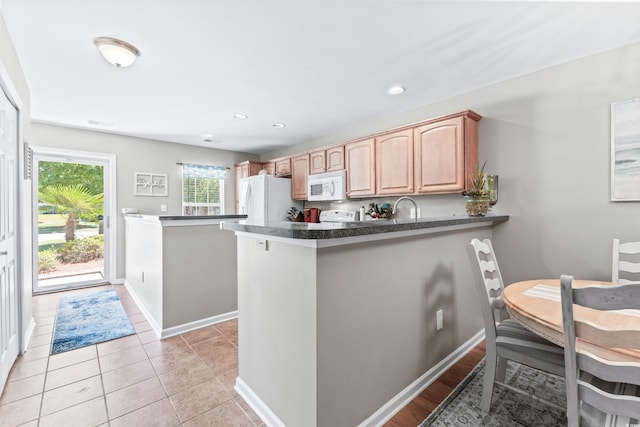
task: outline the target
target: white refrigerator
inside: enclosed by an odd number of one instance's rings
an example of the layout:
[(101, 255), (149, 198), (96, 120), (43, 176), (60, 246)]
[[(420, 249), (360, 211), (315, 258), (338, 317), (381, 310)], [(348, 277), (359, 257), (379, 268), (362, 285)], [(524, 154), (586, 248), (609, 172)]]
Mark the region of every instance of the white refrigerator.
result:
[(255, 225), (265, 225), (269, 222), (280, 221), (286, 221), (289, 209), (295, 206), (298, 210), (302, 209), (302, 202), (292, 200), (291, 178), (284, 178), (263, 174), (240, 179), (239, 214), (248, 214), (248, 223)]

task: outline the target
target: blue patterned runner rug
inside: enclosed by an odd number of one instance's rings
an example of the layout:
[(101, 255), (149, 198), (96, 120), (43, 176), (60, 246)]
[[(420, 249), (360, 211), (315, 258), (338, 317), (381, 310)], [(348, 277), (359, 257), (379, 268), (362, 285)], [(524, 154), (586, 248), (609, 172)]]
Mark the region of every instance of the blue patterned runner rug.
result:
[[(480, 407), (485, 362), (484, 358), (471, 372), (435, 410), (421, 423), (419, 427), (436, 426), (450, 426), (461, 427), (468, 426), (563, 427), (567, 424), (565, 412), (541, 403), (536, 402), (527, 396), (515, 393), (499, 385), (494, 386), (493, 397), (490, 414), (483, 413)], [(519, 389), (532, 391), (536, 395), (562, 406), (566, 403), (565, 379), (513, 362), (509, 360), (505, 377), (506, 383)]]
[(133, 334), (135, 330), (131, 324), (116, 292), (112, 288), (96, 292), (71, 295), (60, 297), (56, 317), (52, 345), (50, 354), (55, 354)]

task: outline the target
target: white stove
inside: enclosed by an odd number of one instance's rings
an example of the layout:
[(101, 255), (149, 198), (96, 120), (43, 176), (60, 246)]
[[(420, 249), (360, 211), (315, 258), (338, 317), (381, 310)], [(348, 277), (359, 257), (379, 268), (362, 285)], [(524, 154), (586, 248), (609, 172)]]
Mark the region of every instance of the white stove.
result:
[(319, 217), (319, 221), (322, 223), (327, 223), (354, 222), (359, 221), (359, 212), (355, 211), (341, 210), (321, 210)]

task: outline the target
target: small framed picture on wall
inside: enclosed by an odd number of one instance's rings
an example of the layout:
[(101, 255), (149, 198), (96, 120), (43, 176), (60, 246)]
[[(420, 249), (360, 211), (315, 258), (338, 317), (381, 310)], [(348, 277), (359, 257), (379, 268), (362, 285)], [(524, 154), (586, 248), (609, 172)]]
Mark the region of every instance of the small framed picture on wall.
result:
[(134, 177), (135, 181), (134, 195), (139, 196), (168, 196), (168, 185), (167, 174), (147, 173), (136, 172)]

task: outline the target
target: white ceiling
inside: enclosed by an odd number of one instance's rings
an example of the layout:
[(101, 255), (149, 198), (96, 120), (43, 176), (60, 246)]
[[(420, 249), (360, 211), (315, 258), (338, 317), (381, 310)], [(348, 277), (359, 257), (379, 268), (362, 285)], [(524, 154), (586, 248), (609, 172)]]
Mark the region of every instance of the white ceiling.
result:
[[(229, 150), (262, 153), (318, 138), (353, 124), (416, 108), (459, 94), (577, 58), (640, 41), (640, 2), (525, 2), (350, 0), (57, 0), (2, 0), (1, 9), (31, 91), (32, 119), (36, 121)], [(133, 66), (119, 69), (104, 61), (92, 41), (97, 36), (112, 36), (133, 44), (143, 53)], [(395, 83), (407, 87), (406, 93), (390, 97), (386, 90)], [(211, 134), (215, 142), (204, 142), (201, 134)], [(234, 114), (248, 114), (248, 120), (233, 119)], [(283, 130), (271, 127), (278, 122), (287, 124)], [(89, 120), (112, 125), (90, 124)]]

